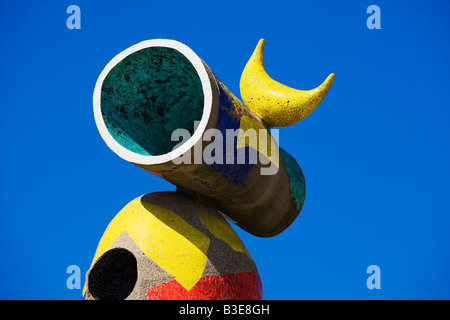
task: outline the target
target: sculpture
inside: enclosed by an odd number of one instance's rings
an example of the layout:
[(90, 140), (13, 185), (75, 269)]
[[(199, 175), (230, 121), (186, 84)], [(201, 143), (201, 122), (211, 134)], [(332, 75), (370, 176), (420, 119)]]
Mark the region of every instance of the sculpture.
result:
[(334, 79), (333, 73), (318, 88), (308, 91), (295, 90), (272, 80), (265, 71), (263, 63), (264, 40), (260, 41), (243, 72), (240, 85), (244, 105), (223, 85), (209, 68), (190, 48), (176, 41), (158, 39), (141, 42), (120, 53), (109, 62), (100, 75), (95, 87), (93, 100), (95, 120), (100, 133), (108, 146), (120, 157), (176, 185), (178, 191), (147, 194), (132, 201), (123, 208), (111, 222), (102, 237), (87, 275), (83, 295), (84, 299), (262, 299), (262, 286), (256, 266), (249, 253), (224, 216), (249, 233), (262, 237), (274, 236), (289, 226), (298, 215), (304, 203), (305, 185), (302, 171), (291, 155), (279, 147), (271, 127), (293, 125), (311, 113), (323, 99)]

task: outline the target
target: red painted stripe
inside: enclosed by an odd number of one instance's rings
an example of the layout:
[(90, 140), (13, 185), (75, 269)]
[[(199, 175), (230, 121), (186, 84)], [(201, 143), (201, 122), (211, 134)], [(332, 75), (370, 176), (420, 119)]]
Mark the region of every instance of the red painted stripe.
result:
[(171, 281), (148, 290), (149, 300), (262, 300), (262, 285), (259, 276), (253, 272), (242, 272), (223, 275), (217, 275), (202, 277), (192, 289), (188, 291), (175, 280)]

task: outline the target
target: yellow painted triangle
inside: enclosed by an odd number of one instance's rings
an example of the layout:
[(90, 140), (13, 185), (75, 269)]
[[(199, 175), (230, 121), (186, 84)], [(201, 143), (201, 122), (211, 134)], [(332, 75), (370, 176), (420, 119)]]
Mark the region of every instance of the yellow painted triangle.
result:
[(191, 289), (201, 277), (207, 259), (206, 255), (210, 241), (209, 237), (200, 232), (175, 213), (162, 207), (137, 200), (133, 200), (122, 209), (111, 222), (102, 237), (94, 257), (93, 264), (104, 253), (108, 250), (117, 238), (126, 230), (135, 243), (139, 246), (144, 253), (164, 270), (174, 277), (177, 282), (187, 290)]
[(277, 147), (277, 144), (273, 137), (270, 135), (269, 130), (265, 128), (255, 120), (245, 115), (241, 117), (239, 132), (237, 142), (237, 149), (245, 147), (249, 147), (256, 150), (265, 156), (279, 169), (279, 159), (278, 152), (272, 152), (272, 144)]

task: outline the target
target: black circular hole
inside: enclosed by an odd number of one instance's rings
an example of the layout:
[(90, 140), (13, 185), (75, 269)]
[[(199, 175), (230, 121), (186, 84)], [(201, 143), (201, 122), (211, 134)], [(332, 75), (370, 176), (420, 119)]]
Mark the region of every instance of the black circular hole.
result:
[(122, 248), (118, 248), (107, 251), (99, 258), (92, 269), (88, 277), (89, 291), (96, 300), (123, 300), (133, 291), (137, 278), (137, 264), (136, 259), (130, 251)]

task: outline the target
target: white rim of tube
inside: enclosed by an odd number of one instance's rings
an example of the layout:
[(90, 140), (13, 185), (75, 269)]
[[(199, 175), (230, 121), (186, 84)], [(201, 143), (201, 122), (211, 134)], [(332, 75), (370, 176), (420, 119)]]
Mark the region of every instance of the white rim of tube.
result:
[[(105, 67), (101, 73), (96, 83), (93, 96), (94, 115), (96, 124), (101, 136), (111, 150), (123, 159), (133, 163), (144, 165), (161, 164), (172, 160), (180, 156), (193, 147), (201, 138), (205, 130), (211, 114), (213, 94), (208, 74), (202, 60), (188, 47), (182, 43), (174, 40), (164, 39), (153, 39), (144, 41), (132, 46), (115, 56)], [(185, 56), (193, 65), (200, 79), (202, 86), (204, 98), (203, 115), (193, 135), (184, 143), (179, 147), (163, 155), (148, 156), (139, 154), (129, 150), (118, 143), (110, 134), (103, 119), (101, 108), (101, 90), (104, 80), (110, 71), (121, 61), (131, 54), (140, 50), (151, 47), (165, 47), (175, 49)]]

